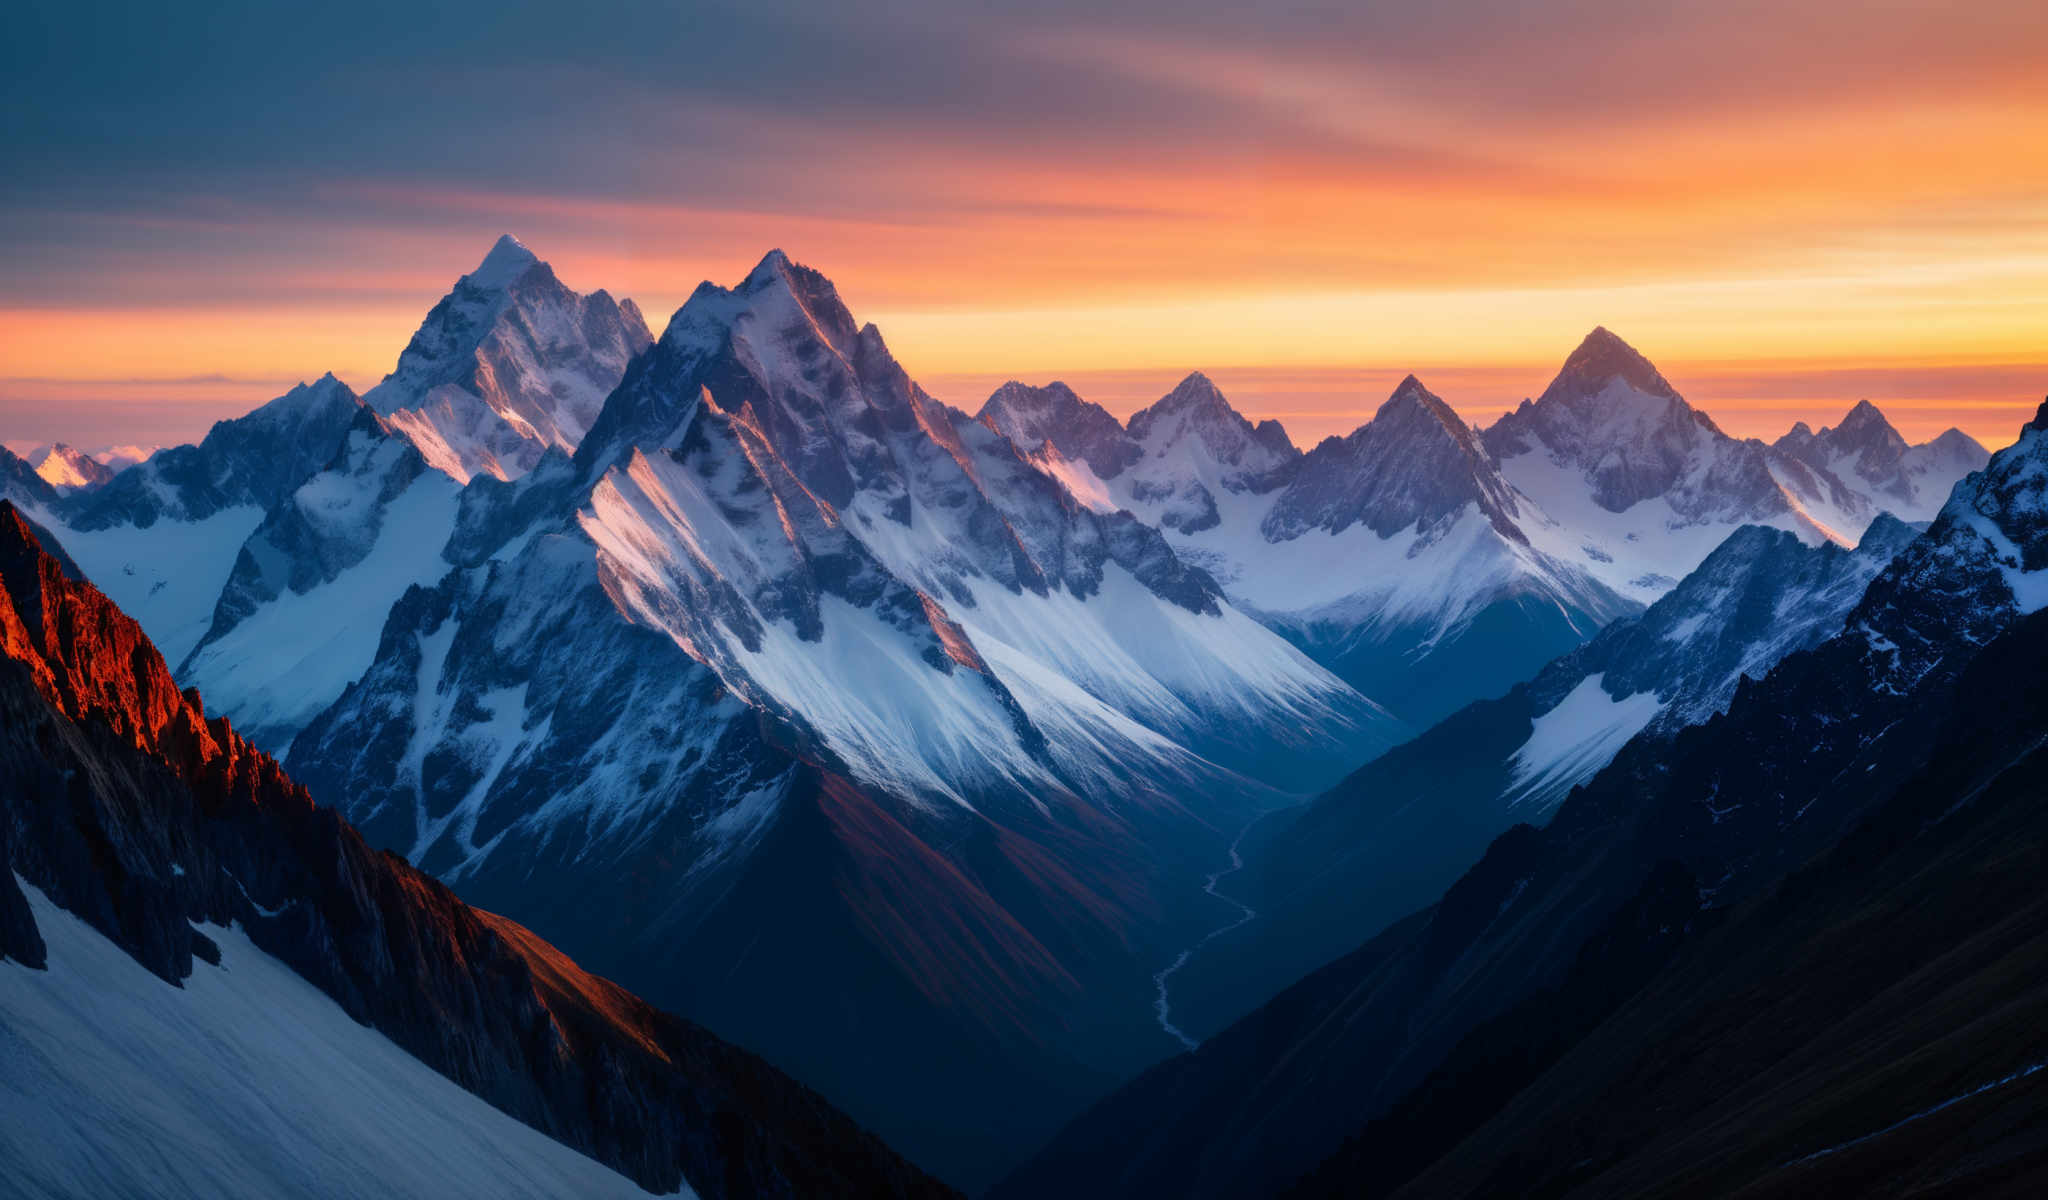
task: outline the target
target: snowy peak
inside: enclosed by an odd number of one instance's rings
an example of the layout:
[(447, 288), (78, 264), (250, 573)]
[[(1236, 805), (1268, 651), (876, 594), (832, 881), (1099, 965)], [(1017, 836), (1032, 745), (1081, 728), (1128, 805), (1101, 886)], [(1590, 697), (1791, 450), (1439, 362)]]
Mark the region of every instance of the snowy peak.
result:
[(582, 295), (563, 285), (550, 267), (508, 234), (429, 313), (391, 372), (364, 400), (411, 437), (431, 464), (463, 482), (481, 473), (508, 480), (529, 470), (550, 446), (573, 452), (631, 361), (653, 341), (641, 314), (631, 301), (617, 302), (604, 290)]
[(1432, 423), (1457, 439), (1470, 440), (1471, 434), (1465, 423), (1446, 402), (1432, 392), (1413, 374), (1408, 374), (1376, 412), (1373, 419), (1375, 423), (1392, 419), (1398, 421), (1418, 420)]
[(499, 238), (476, 269), (463, 278), (473, 287), (486, 290), (505, 289), (541, 261), (521, 242), (508, 232)]
[(1269, 423), (1263, 432), (1241, 415), (1206, 375), (1194, 371), (1159, 401), (1132, 415), (1126, 429), (1140, 443), (1149, 459), (1171, 459), (1193, 454), (1222, 468), (1226, 487), (1264, 490), (1265, 478), (1299, 457), (1300, 452), (1289, 443), (1277, 423)]
[(1806, 431), (1803, 422), (1775, 444), (1774, 448), (1784, 450), (1821, 467), (1836, 468), (1845, 462), (1851, 462), (1856, 473), (1867, 479), (1873, 479), (1893, 468), (1910, 447), (1879, 409), (1866, 399), (1857, 403), (1836, 426), (1823, 428), (1816, 433)]
[[(1541, 397), (1506, 415), (1483, 434), (1488, 448), (1505, 464), (1526, 456), (1581, 475), (1597, 508), (1617, 514), (1651, 498), (1666, 498), (1684, 522), (1762, 520), (1789, 510), (1762, 445), (1729, 438), (1706, 415), (1693, 409), (1646, 358), (1604, 328), (1597, 328), (1576, 349)], [(1511, 467), (1508, 475), (1524, 491), (1550, 497), (1562, 481), (1536, 480), (1525, 464), (1526, 483)], [(1798, 487), (1833, 500), (1832, 490), (1802, 469)]]
[(767, 253), (738, 289), (738, 293), (755, 298), (756, 307), (772, 309), (781, 307), (766, 298), (785, 295), (805, 320), (832, 345), (843, 352), (849, 352), (861, 331), (830, 280), (820, 272), (795, 262), (778, 248)]
[(1979, 469), (1989, 457), (1989, 451), (1974, 438), (1955, 427), (1950, 427), (1924, 446), (1942, 456), (1960, 460), (1975, 459), (1975, 465), (1969, 469)]
[[(835, 507), (845, 507), (864, 488), (901, 492), (891, 440), (924, 426), (923, 409), (937, 407), (911, 383), (872, 327), (860, 329), (825, 276), (772, 251), (737, 288), (702, 283), (672, 318), (656, 346), (612, 395), (576, 455), (579, 468), (590, 481), (638, 447), (673, 446), (702, 396), (727, 413), (744, 413), (807, 488)], [(908, 507), (897, 505), (896, 518), (908, 520)]]
[(311, 383), (301, 382), (282, 395), (262, 405), (237, 421), (265, 425), (281, 430), (293, 427), (325, 422), (343, 413), (350, 420), (360, 400), (347, 385), (329, 372)]
[(1867, 399), (1859, 401), (1832, 431), (1823, 430), (1821, 436), (1827, 436), (1831, 431), (1834, 440), (1843, 447), (1865, 448), (1880, 448), (1901, 453), (1907, 448), (1907, 443), (1878, 408)]
[(1012, 381), (995, 390), (976, 418), (1008, 439), (1028, 455), (1049, 444), (1066, 458), (1084, 461), (1100, 480), (1114, 479), (1143, 455), (1137, 443), (1109, 411), (1076, 395), (1064, 382), (1055, 381), (1041, 388)]
[(1217, 386), (1203, 373), (1196, 371), (1187, 376), (1162, 398), (1131, 416), (1128, 431), (1139, 440), (1147, 440), (1154, 430), (1169, 422), (1180, 421), (1199, 431), (1242, 430), (1244, 437), (1250, 438), (1254, 431), (1250, 423), (1231, 405)]
[(1903, 512), (1915, 519), (1929, 519), (1945, 499), (1956, 480), (1985, 464), (1990, 453), (1968, 436), (1953, 428), (1927, 444), (1910, 446), (1875, 405), (1866, 400), (1858, 402), (1838, 425), (1811, 432), (1802, 422), (1771, 446), (1774, 452), (1790, 457), (1868, 497), (1874, 505)]
[(1589, 397), (1601, 394), (1618, 381), (1637, 393), (1679, 401), (1678, 393), (1649, 360), (1618, 336), (1603, 327), (1595, 327), (1568, 358), (1545, 394), (1545, 398)]
[(1515, 524), (1517, 500), (1471, 427), (1412, 374), (1401, 382), (1368, 423), (1344, 438), (1328, 438), (1302, 459), (1290, 484), (1263, 523), (1263, 532), (1272, 541), (1286, 540), (1318, 528), (1335, 534), (1360, 523), (1383, 537), (1414, 527), (1426, 533), (1474, 504), (1499, 534), (1514, 542), (1527, 541)]
[(115, 471), (86, 454), (58, 441), (29, 457), (29, 461), (39, 475), (61, 494), (99, 486), (114, 477)]

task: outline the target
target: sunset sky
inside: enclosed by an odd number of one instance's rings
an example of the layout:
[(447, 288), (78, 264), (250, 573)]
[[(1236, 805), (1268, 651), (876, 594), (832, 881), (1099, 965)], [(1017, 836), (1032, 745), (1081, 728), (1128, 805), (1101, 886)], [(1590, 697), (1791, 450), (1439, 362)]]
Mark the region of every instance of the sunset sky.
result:
[(201, 18), (175, 5), (11, 4), (1, 39), (0, 434), (9, 440), (177, 441), (323, 370), (365, 389), (387, 371), (428, 306), (506, 230), (521, 236), (573, 286), (633, 296), (658, 329), (700, 278), (733, 283), (772, 245), (825, 272), (932, 392), (971, 410), (1002, 378), (1065, 379), (1122, 415), (1202, 367), (1252, 416), (1280, 416), (1301, 443), (1355, 426), (1409, 369), (1479, 422), (1539, 389), (1582, 334), (1603, 323), (1631, 341), (1732, 432), (1772, 436), (1800, 417), (1819, 425), (1868, 396), (1915, 439), (1954, 423), (1996, 446), (2048, 392), (2048, 11), (2042, 0), (1642, 3), (1638, 0), (1453, 0), (1299, 5), (1043, 3), (593, 3), (574, 21), (522, 3), (214, 6)]

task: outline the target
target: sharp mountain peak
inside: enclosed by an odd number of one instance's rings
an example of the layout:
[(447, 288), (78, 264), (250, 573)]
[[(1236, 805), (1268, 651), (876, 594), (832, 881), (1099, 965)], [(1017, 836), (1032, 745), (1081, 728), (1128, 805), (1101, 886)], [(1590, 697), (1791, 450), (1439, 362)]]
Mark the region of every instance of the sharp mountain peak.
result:
[(1543, 399), (1567, 393), (1584, 394), (1598, 390), (1618, 378), (1640, 392), (1676, 400), (1680, 399), (1677, 392), (1648, 359), (1623, 339), (1603, 326), (1596, 326), (1571, 353)]
[(511, 234), (507, 233), (500, 236), (475, 270), (464, 277), (472, 285), (486, 290), (506, 287), (542, 262), (524, 243)]

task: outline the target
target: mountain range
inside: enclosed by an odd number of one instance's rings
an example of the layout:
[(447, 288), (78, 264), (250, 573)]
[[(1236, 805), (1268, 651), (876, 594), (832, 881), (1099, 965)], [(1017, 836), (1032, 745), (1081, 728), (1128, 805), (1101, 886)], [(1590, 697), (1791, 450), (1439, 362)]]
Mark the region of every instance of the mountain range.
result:
[(1411, 375), (1360, 429), (1300, 453), (1275, 421), (1252, 426), (1206, 378), (1196, 374), (1124, 425), (1063, 386), (1004, 385), (980, 415), (1099, 508), (1124, 507), (1157, 526), (1179, 553), (1210, 571), (1230, 599), (1419, 730), (1472, 701), (1504, 692), (1611, 621), (1659, 599), (1739, 526), (1758, 523), (1790, 531), (1806, 542), (1852, 545), (1882, 511), (1909, 522), (1930, 519), (1955, 481), (1983, 464), (1987, 452), (1958, 430), (1910, 448), (1874, 407), (1862, 403), (1838, 426), (1816, 436), (1802, 426), (1773, 445), (1730, 437), (1681, 397), (1647, 360), (1606, 329), (1592, 331), (1543, 393), (1484, 430), (1475, 430)]
[[(360, 398), (331, 374), (106, 478), (62, 484), (0, 450), (0, 483), (22, 526), (139, 623), (178, 681), (237, 729), (234, 753), (328, 806), (391, 877), (452, 888), (502, 940), (546, 939), (580, 964), (567, 990), (609, 1013), (626, 993), (754, 1053), (953, 1186), (1031, 1193), (1264, 1195), (1314, 1171), (1329, 1190), (1392, 1190), (1603, 1023), (1621, 1002), (1878, 813), (1945, 734), (1901, 714), (1951, 704), (1956, 671), (2033, 603), (2033, 431), (1995, 458), (1958, 431), (1912, 447), (1867, 403), (1817, 434), (1801, 424), (1775, 443), (1729, 437), (1618, 337), (1596, 328), (1537, 399), (1478, 429), (1411, 375), (1359, 430), (1301, 451), (1276, 421), (1250, 422), (1200, 373), (1124, 422), (1062, 385), (1005, 384), (973, 416), (925, 393), (822, 275), (772, 251), (736, 286), (701, 285), (654, 338), (633, 302), (573, 290), (509, 236), (431, 310), (385, 380)], [(518, 1106), (399, 1037), (416, 1058), (578, 1150), (603, 1149), (604, 1128)], [(235, 961), (268, 954), (331, 997), (337, 991), (233, 908), (248, 936)], [(1493, 1051), (1518, 1012), (1549, 1038), (1518, 1075)], [(1418, 1129), (1399, 1180), (1342, 1156)], [(35, 920), (78, 907), (23, 870)], [(1434, 1071), (1459, 1071), (1441, 1102), (1415, 1098)]]
[[(2031, 895), (1975, 890), (2007, 869), (2026, 874), (2040, 841), (2035, 675), (2048, 556), (2040, 496), (2048, 460), (2048, 403), (2015, 443), (1958, 484), (1931, 524), (1878, 571), (1827, 638), (1738, 683), (1725, 711), (1667, 737), (1636, 735), (1541, 826), (1512, 826), (1441, 894), (1184, 1054), (1151, 1070), (1080, 1117), (1005, 1186), (1004, 1193), (1262, 1195), (1298, 1185), (1311, 1194), (1633, 1194), (1811, 1193), (1850, 1181), (2039, 1180), (2039, 1147), (1986, 1128), (1940, 1141), (1886, 1140), (1879, 1159), (1856, 1148), (1945, 1107), (1968, 1104), (1955, 1121), (2009, 1102), (2040, 1056), (2039, 1040), (2012, 1032), (2042, 1005), (2022, 964), (2040, 951)], [(1560, 1088), (1551, 1072), (1607, 1072)], [(1969, 950), (1935, 968), (1929, 963), (1955, 945)]]

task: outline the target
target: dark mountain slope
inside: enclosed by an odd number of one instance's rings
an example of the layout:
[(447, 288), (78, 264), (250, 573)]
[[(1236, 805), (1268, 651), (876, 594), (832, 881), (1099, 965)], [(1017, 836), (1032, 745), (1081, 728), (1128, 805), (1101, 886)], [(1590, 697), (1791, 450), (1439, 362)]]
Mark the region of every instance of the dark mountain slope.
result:
[(1591, 998), (1567, 992), (1523, 1006), (1459, 1048), (1464, 1074), (1439, 1072), (1389, 1119), (1369, 1126), (1300, 1189), (1309, 1196), (1384, 1193), (1399, 1183), (1402, 1152), (1428, 1141), (1441, 1157), (1406, 1190), (1414, 1196), (2038, 1195), (2048, 1179), (2048, 890), (2048, 614), (2035, 614), (1989, 645), (1962, 679), (1930, 760), (1871, 819), (1766, 895), (1739, 908), (1483, 1124), (1468, 1117), (1509, 1099), (1499, 1051), (1538, 1026), (1539, 1009)]
[(1663, 739), (1724, 709), (1744, 675), (1761, 675), (1785, 656), (1835, 635), (1873, 577), (1918, 533), (1914, 527), (1880, 516), (1854, 551), (1829, 543), (1809, 547), (1788, 531), (1744, 525), (1641, 616), (1620, 619), (1504, 696), (1475, 703), (1370, 763), (1304, 808), (1267, 820), (1243, 846), (1244, 867), (1224, 887), (1260, 915), (1207, 947), (1175, 979), (1175, 1010), (1185, 1027), (1200, 1034), (1220, 1028), (1270, 993), (1432, 902), (1512, 824), (1544, 822), (1573, 786), (1592, 777), (1637, 732)]
[(172, 986), (219, 950), (192, 922), (238, 923), (256, 945), (300, 973), (346, 1011), (489, 1103), (661, 1192), (687, 1181), (701, 1196), (945, 1193), (813, 1094), (756, 1059), (590, 975), (511, 922), (470, 908), (396, 857), (377, 852), (219, 718), (207, 718), (195, 692), (180, 692), (143, 632), (91, 586), (68, 576), (9, 505), (0, 505), (0, 860), (0, 956), (40, 967), (45, 947), (16, 876), (114, 941)]

